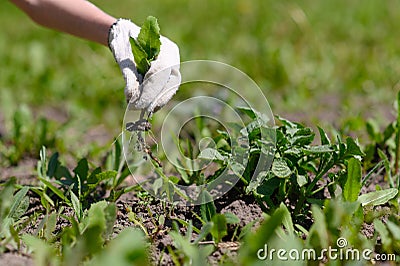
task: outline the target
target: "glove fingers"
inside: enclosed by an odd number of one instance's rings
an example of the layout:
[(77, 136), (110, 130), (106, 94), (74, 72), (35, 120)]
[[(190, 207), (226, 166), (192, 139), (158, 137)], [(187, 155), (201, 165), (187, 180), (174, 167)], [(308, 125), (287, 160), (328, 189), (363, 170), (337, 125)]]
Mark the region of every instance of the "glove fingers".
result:
[(135, 108), (140, 109), (148, 109), (154, 100), (162, 91), (168, 81), (170, 77), (171, 72), (171, 68), (166, 68), (158, 72), (151, 75), (146, 74), (146, 75), (142, 84), (140, 84), (139, 89), (141, 93), (138, 100), (135, 103)]
[(169, 80), (168, 80), (160, 94), (153, 100), (149, 109), (153, 112), (155, 112), (164, 106), (175, 94), (178, 89), (181, 82), (181, 75), (179, 71), (179, 64), (178, 67), (175, 67), (171, 69), (171, 74)]

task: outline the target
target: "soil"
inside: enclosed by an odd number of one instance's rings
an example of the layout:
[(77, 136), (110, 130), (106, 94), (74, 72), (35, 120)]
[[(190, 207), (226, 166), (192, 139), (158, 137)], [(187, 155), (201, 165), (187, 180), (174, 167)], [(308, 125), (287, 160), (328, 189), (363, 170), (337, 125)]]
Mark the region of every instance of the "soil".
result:
[[(116, 203), (118, 210), (114, 231), (117, 233), (126, 227), (137, 226), (128, 217), (130, 208), (142, 220), (151, 240), (151, 259), (154, 264), (167, 265), (174, 265), (166, 247), (174, 244), (168, 232), (172, 227), (173, 222), (179, 219), (186, 221), (193, 220), (193, 225), (198, 228), (201, 227), (201, 223), (196, 217), (195, 213), (199, 213), (199, 207), (181, 207), (169, 208), (159, 200), (151, 199), (144, 201), (133, 192), (123, 195)], [(244, 226), (253, 221), (258, 221), (253, 227), (257, 227), (263, 216), (261, 208), (254, 200), (255, 199), (239, 193), (234, 189), (215, 201), (216, 209), (218, 213), (225, 213), (229, 212), (235, 214), (240, 220), (236, 233), (238, 235)], [(19, 184), (24, 184), (31, 185), (37, 183), (35, 170), (37, 159), (30, 158), (26, 158), (19, 162), (17, 167), (14, 166), (1, 169), (0, 182), (4, 182), (8, 177), (15, 176)], [(223, 242), (216, 245), (216, 249), (209, 258), (210, 262), (214, 264), (224, 258), (236, 256), (240, 243), (232, 241), (233, 228), (229, 228), (230, 234), (222, 240)], [(34, 265), (33, 258), (29, 255), (19, 253), (12, 249), (0, 255), (0, 265)], [(37, 196), (30, 192), (30, 207), (26, 215), (32, 214), (36, 211), (44, 212)], [(372, 179), (370, 184), (362, 190), (363, 193), (375, 190), (375, 186), (379, 185), (384, 188), (388, 185), (381, 175)], [(106, 134), (98, 134), (104, 128), (97, 128), (91, 131), (88, 138), (92, 141), (96, 138), (100, 142), (109, 141), (110, 137)], [(364, 224), (362, 233), (368, 237), (372, 237), (374, 233), (373, 225), (369, 224)], [(26, 233), (34, 233), (39, 223), (43, 216), (39, 216), (36, 223), (25, 229)], [(56, 230), (60, 230), (69, 224), (67, 220), (60, 220), (57, 225)], [(159, 226), (156, 217), (162, 214), (165, 215), (165, 223)], [(4, 131), (1, 113), (0, 114), (0, 139)], [(65, 214), (73, 214), (72, 209), (65, 208)], [(185, 228), (181, 227), (182, 232), (185, 232)], [(288, 114), (286, 117), (292, 118)], [(166, 213), (169, 209), (173, 210)], [(196, 237), (195, 233), (192, 237)]]
[[(168, 253), (167, 247), (174, 244), (168, 233), (172, 228), (172, 223), (178, 219), (188, 222), (192, 220), (194, 227), (201, 228), (202, 224), (196, 217), (195, 213), (200, 214), (199, 206), (176, 206), (173, 208), (167, 204), (153, 198), (149, 198), (145, 200), (141, 199), (133, 192), (124, 194), (116, 203), (117, 209), (117, 219), (113, 229), (115, 235), (126, 227), (136, 227), (135, 223), (128, 218), (130, 208), (141, 221), (146, 229), (150, 239), (151, 244), (150, 253), (152, 263), (163, 265), (174, 265), (173, 261)], [(229, 229), (230, 233), (221, 243), (215, 245), (216, 249), (209, 258), (211, 263), (215, 264), (223, 258), (234, 256), (239, 248), (239, 243), (231, 241), (233, 231), (236, 230), (235, 234), (239, 235), (243, 227), (247, 224), (253, 221), (261, 221), (262, 217), (262, 210), (258, 205), (251, 197), (238, 193), (234, 189), (215, 201), (216, 211), (219, 213), (225, 213), (229, 212), (234, 214), (240, 219), (240, 223), (236, 226), (232, 225)], [(42, 213), (36, 218), (36, 222), (29, 225), (24, 229), (24, 233), (37, 234), (37, 228), (44, 216), (45, 211), (37, 195), (32, 192), (28, 192), (30, 199), (30, 205), (26, 215), (29, 216), (35, 213)], [(28, 254), (21, 254), (11, 248), (8, 251), (0, 255), (0, 265), (34, 265), (32, 257)], [(66, 220), (60, 218), (57, 222), (55, 232), (60, 231), (70, 223)], [(165, 223), (162, 225), (157, 224), (159, 215), (165, 215)], [(63, 214), (67, 215), (73, 215), (73, 209), (65, 207)], [(181, 233), (185, 233), (186, 227), (180, 226)], [(194, 232), (192, 238), (198, 236)], [(254, 227), (259, 226), (257, 222)], [(214, 242), (205, 243), (206, 245)]]
[[(201, 228), (202, 225), (196, 216), (200, 211), (198, 206), (176, 206), (173, 208), (167, 204), (156, 199), (149, 197), (144, 199), (137, 196), (136, 192), (131, 192), (123, 195), (116, 203), (117, 209), (117, 218), (114, 227), (114, 234), (117, 234), (126, 227), (138, 227), (129, 217), (130, 210), (141, 220), (149, 236), (151, 244), (150, 250), (151, 262), (155, 265), (174, 265), (169, 253), (167, 246), (173, 246), (173, 242), (168, 233), (172, 228), (173, 222), (179, 219), (187, 222), (191, 219), (194, 227)], [(205, 244), (213, 244), (216, 250), (208, 257), (211, 264), (215, 265), (222, 260), (236, 256), (240, 246), (239, 242), (232, 241), (233, 231), (238, 236), (245, 225), (257, 220), (252, 229), (257, 228), (262, 220), (263, 212), (254, 198), (240, 193), (234, 188), (214, 202), (217, 213), (231, 213), (237, 216), (240, 221), (238, 225), (230, 225), (228, 236), (224, 238), (222, 242), (216, 245), (212, 242), (205, 242)], [(36, 218), (37, 222), (31, 224), (24, 229), (24, 233), (37, 234), (37, 227), (44, 216), (45, 211), (37, 195), (32, 192), (28, 192), (30, 199), (30, 206), (26, 214), (28, 217), (34, 213), (42, 213)], [(28, 254), (19, 253), (15, 250), (12, 249), (0, 255), (0, 265), (34, 265), (33, 258)], [(373, 237), (374, 233), (373, 225), (365, 223), (361, 232), (368, 237)], [(375, 178), (371, 184), (364, 193), (372, 190), (378, 184), (382, 185), (386, 182), (381, 178)], [(65, 227), (70, 225), (66, 219), (61, 219), (57, 221), (56, 232), (60, 231)], [(20, 175), (22, 182), (24, 176), (27, 177), (27, 183), (31, 185), (33, 180), (30, 174)], [(65, 207), (63, 214), (68, 216), (73, 214), (72, 208)], [(158, 218), (161, 214), (165, 216), (165, 221), (163, 225), (158, 225)], [(186, 227), (180, 226), (181, 233), (185, 233)], [(192, 238), (196, 238), (197, 234), (193, 233)]]

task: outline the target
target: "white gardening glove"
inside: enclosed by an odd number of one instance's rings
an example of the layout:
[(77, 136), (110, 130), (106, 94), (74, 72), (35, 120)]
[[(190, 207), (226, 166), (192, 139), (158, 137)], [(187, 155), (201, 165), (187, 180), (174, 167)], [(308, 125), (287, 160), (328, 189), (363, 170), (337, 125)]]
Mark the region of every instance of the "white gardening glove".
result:
[(120, 19), (111, 26), (109, 36), (109, 45), (120, 68), (126, 82), (125, 93), (129, 109), (141, 109), (147, 111), (149, 115), (161, 108), (168, 102), (177, 91), (181, 81), (181, 77), (179, 69), (180, 65), (180, 61), (179, 50), (176, 44), (161, 35), (161, 43), (160, 52), (156, 60), (152, 61), (149, 69), (144, 78), (138, 73), (135, 65), (130, 42), (130, 37), (137, 39), (140, 28), (129, 20), (124, 19)]

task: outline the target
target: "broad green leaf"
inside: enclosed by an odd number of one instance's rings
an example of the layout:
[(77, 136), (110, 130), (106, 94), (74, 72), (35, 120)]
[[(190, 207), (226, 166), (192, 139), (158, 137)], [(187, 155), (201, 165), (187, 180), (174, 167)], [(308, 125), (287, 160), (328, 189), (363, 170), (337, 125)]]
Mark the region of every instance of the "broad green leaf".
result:
[(297, 179), (297, 185), (298, 183), (299, 187), (303, 187), (304, 185), (308, 183), (307, 178), (303, 175), (296, 174), (298, 175), (296, 175)]
[(35, 265), (59, 265), (60, 263), (59, 258), (56, 254), (56, 249), (47, 242), (44, 241), (32, 235), (26, 234), (22, 236), (22, 238), (23, 242), (30, 248), (34, 251), (34, 257)]
[(86, 198), (90, 193), (94, 191), (99, 184), (101, 182), (105, 180), (112, 180), (116, 177), (117, 173), (115, 170), (101, 172), (100, 168), (98, 167), (92, 173), (87, 181), (88, 184), (84, 186), (83, 197), (84, 198)]
[(17, 192), (13, 198), (13, 202), (10, 209), (8, 216), (14, 219), (18, 219), (20, 217), (25, 213), (29, 206), (29, 198), (25, 196), (29, 190), (29, 187), (25, 186)]
[(345, 156), (349, 157), (358, 156), (364, 156), (364, 154), (361, 150), (361, 149), (358, 144), (357, 144), (353, 138), (349, 137), (346, 140), (346, 144), (347, 148), (346, 149)]
[(361, 164), (359, 160), (354, 158), (351, 158), (348, 162), (347, 169), (348, 173), (346, 182), (344, 185), (343, 192), (343, 196), (346, 201), (356, 201), (360, 192), (361, 188)]
[(282, 222), (287, 231), (289, 235), (294, 235), (295, 230), (294, 229), (293, 221), (292, 220), (291, 215), (288, 209), (283, 202), (282, 202), (279, 207), (283, 212), (284, 216), (283, 215), (283, 220)]
[[(13, 196), (15, 188), (16, 179), (15, 177), (11, 177), (6, 183), (1, 184), (0, 197), (0, 220), (2, 220), (9, 216), (9, 212), (11, 207), (13, 203)], [(0, 223), (0, 231), (1, 231), (4, 225), (3, 223)]]
[(152, 186), (152, 188), (154, 192), (155, 196), (156, 195), (159, 193), (158, 190), (163, 187), (163, 179), (161, 178), (159, 178), (155, 180)]
[(292, 172), (291, 170), (284, 159), (279, 158), (274, 160), (272, 166), (272, 170), (273, 174), (280, 178), (286, 178), (290, 176)]
[(50, 158), (48, 165), (47, 172), (47, 176), (51, 178), (52, 177), (55, 175), (57, 168), (60, 164), (59, 159), (58, 161), (59, 153), (57, 152), (55, 152)]
[(311, 144), (314, 139), (315, 135), (310, 128), (300, 128), (302, 129), (298, 129), (290, 140), (290, 142), (293, 144), (291, 145), (296, 145), (303, 146)]
[(358, 197), (358, 201), (363, 205), (361, 206), (369, 205), (378, 206), (376, 205), (381, 205), (386, 203), (393, 198), (398, 194), (398, 189), (394, 188), (390, 188), (384, 190), (376, 191), (361, 195)]
[(150, 67), (150, 62), (155, 59), (159, 55), (161, 43), (160, 38), (160, 30), (159, 26), (155, 17), (149, 16), (146, 20), (142, 26), (137, 39), (131, 38), (131, 43), (132, 51), (138, 72), (144, 76)]
[(204, 192), (208, 194), (208, 196), (205, 196), (203, 193), (202, 201), (208, 203), (203, 203), (200, 207), (201, 216), (204, 221), (211, 221), (212, 217), (216, 214), (216, 210), (215, 206), (213, 202), (209, 200), (209, 197), (211, 197), (208, 192)]
[(132, 51), (138, 72), (144, 76), (150, 67), (150, 63), (147, 58), (147, 54), (143, 48), (140, 45), (136, 39), (130, 38), (131, 42)]
[[(90, 184), (98, 184), (99, 181), (107, 179), (107, 177), (103, 177), (99, 175), (101, 172), (101, 167), (97, 167), (97, 168), (93, 170), (87, 180), (87, 183)], [(114, 177), (110, 177), (110, 179), (111, 179), (116, 176), (112, 176)], [(106, 173), (109, 171), (105, 172)]]
[(309, 243), (309, 245), (316, 247), (321, 246), (319, 247), (324, 247), (328, 246), (329, 242), (328, 230), (327, 229), (327, 224), (325, 216), (322, 210), (318, 206), (314, 205), (311, 206), (312, 215), (315, 221), (310, 230), (309, 233), (310, 234), (307, 240)]
[(320, 133), (321, 144), (324, 145), (329, 145), (331, 144), (329, 139), (327, 135), (323, 129), (319, 127), (318, 126), (319, 135)]
[(106, 229), (104, 233), (105, 237), (107, 238), (113, 233), (113, 229), (117, 216), (117, 211), (116, 204), (114, 203), (110, 203), (104, 208), (104, 212), (106, 224)]
[(393, 236), (394, 239), (398, 241), (400, 241), (400, 227), (393, 222), (389, 220), (387, 222), (387, 227)]
[(330, 145), (321, 145), (319, 146), (309, 146), (305, 148), (302, 149), (302, 151), (306, 154), (313, 154), (324, 153), (328, 153), (333, 151)]
[(217, 243), (221, 242), (222, 238), (228, 234), (227, 231), (227, 222), (225, 216), (221, 214), (217, 214), (212, 217), (213, 226), (211, 230), (211, 233), (216, 243)]
[(240, 219), (234, 214), (229, 212), (222, 214), (225, 216), (227, 224), (236, 224), (240, 223)]
[(161, 44), (160, 37), (160, 28), (159, 26), (156, 18), (152, 16), (148, 16), (142, 26), (139, 34), (137, 40), (140, 45), (146, 53), (147, 55), (147, 59), (150, 61), (155, 59), (159, 53)]
[(117, 237), (110, 241), (102, 252), (98, 253), (94, 257), (87, 265), (100, 266), (119, 265), (123, 266), (134, 265), (149, 265), (148, 254), (148, 249), (147, 251), (148, 244), (143, 233), (139, 229), (128, 227), (123, 230)]
[(50, 242), (53, 236), (52, 232), (53, 233), (56, 227), (57, 221), (57, 213), (54, 212), (47, 216), (47, 219), (45, 225), (45, 229), (44, 234), (45, 232), (45, 239)]
[[(263, 221), (259, 228), (255, 231), (247, 234), (240, 250), (239, 251), (239, 258), (244, 259), (251, 265), (255, 262), (260, 262), (255, 254), (257, 254), (258, 250), (263, 249), (265, 246), (276, 233), (276, 229), (281, 229), (280, 227), (282, 224), (285, 214), (283, 209), (277, 209), (271, 216)], [(250, 261), (255, 260), (257, 261)]]
[(235, 108), (238, 109), (240, 111), (245, 114), (252, 119), (255, 119), (257, 116), (253, 108), (246, 106), (240, 106)]
[(388, 229), (386, 227), (383, 223), (383, 222), (378, 219), (375, 219), (373, 223), (374, 227), (375, 230), (377, 231), (381, 238), (382, 244), (387, 247), (388, 246), (391, 244), (391, 240)]
[(79, 221), (81, 220), (82, 216), (82, 210), (80, 202), (77, 196), (74, 194), (72, 190), (70, 191), (71, 197), (71, 202), (76, 215)]
[(79, 161), (77, 165), (74, 169), (73, 172), (74, 172), (76, 177), (79, 176), (79, 179), (80, 177), (82, 183), (86, 180), (87, 180), (89, 168), (87, 159), (85, 158), (84, 158), (80, 160)]

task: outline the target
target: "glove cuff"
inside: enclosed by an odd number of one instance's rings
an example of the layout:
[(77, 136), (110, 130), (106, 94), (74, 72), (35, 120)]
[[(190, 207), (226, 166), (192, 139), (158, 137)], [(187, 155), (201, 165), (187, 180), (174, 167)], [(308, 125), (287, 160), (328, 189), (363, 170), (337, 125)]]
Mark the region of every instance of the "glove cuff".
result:
[(111, 44), (112, 38), (113, 40), (112, 32), (120, 20), (120, 18), (118, 19), (109, 27), (108, 34), (108, 47), (112, 52)]

